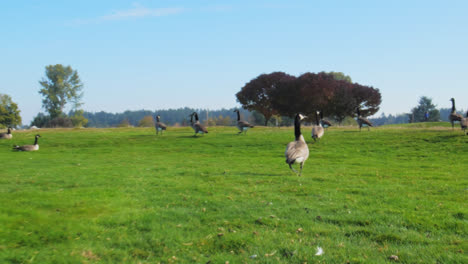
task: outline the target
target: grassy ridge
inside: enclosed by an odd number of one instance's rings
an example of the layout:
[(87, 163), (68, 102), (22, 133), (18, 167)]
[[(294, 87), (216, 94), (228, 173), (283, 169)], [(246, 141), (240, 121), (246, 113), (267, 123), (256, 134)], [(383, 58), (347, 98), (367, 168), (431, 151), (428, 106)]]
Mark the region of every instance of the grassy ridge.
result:
[[(209, 128), (210, 134), (194, 138), (191, 128), (171, 128), (161, 137), (156, 137), (152, 129), (135, 128), (119, 129), (41, 130), (40, 151), (32, 153), (15, 153), (10, 150), (12, 144), (32, 144), (34, 132), (16, 132), (12, 141), (0, 141), (0, 204), (0, 262), (23, 263), (79, 263), (83, 262), (118, 263), (207, 263), (245, 263), (346, 263), (387, 263), (389, 255), (397, 255), (402, 263), (466, 263), (468, 248), (468, 177), (466, 171), (468, 160), (468, 139), (459, 129), (454, 131), (435, 123), (436, 128), (380, 128), (359, 132), (354, 128), (330, 128), (319, 144), (311, 143), (310, 128), (302, 128), (311, 152), (301, 178), (292, 174), (284, 161), (284, 148), (294, 137), (291, 128), (255, 128), (246, 135), (237, 135), (234, 127)], [(314, 256), (318, 245), (326, 252), (321, 256)]]

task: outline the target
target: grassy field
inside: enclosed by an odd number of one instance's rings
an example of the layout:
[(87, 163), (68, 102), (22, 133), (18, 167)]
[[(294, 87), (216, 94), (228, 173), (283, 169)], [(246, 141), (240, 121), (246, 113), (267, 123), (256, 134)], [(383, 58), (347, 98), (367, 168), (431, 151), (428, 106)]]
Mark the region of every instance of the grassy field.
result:
[[(162, 136), (156, 137), (152, 128), (40, 130), (40, 150), (36, 152), (12, 152), (11, 145), (32, 144), (35, 131), (17, 131), (12, 140), (0, 140), (0, 263), (227, 263), (384, 263), (468, 263), (468, 136), (464, 136), (458, 126), (455, 131), (440, 122), (419, 126), (415, 125), (382, 127), (358, 132), (358, 128), (330, 128), (319, 143), (311, 143), (310, 128), (302, 128), (311, 153), (301, 178), (291, 173), (283, 158), (286, 144), (294, 139), (293, 128), (254, 128), (245, 135), (238, 135), (234, 127), (210, 127), (207, 135), (194, 138), (192, 128), (171, 128)], [(317, 247), (323, 248), (323, 255), (315, 256)], [(399, 256), (397, 261), (388, 258), (393, 255)]]

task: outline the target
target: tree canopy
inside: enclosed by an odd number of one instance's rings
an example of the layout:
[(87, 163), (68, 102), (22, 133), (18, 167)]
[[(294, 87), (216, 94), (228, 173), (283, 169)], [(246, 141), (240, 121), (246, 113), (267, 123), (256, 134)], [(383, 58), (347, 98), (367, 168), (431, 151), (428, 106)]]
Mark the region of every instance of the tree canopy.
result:
[(1, 128), (8, 127), (15, 127), (21, 124), (22, 119), (21, 121), (20, 111), (18, 108), (17, 104), (13, 102), (11, 97), (8, 95), (4, 94), (0, 94), (0, 126)]
[(273, 115), (279, 115), (291, 117), (296, 113), (300, 112), (309, 115), (318, 110), (324, 111), (326, 116), (330, 116), (340, 122), (347, 116), (353, 116), (357, 107), (362, 108), (361, 112), (363, 116), (368, 116), (377, 112), (381, 103), (381, 95), (379, 90), (372, 87), (350, 82), (351, 78), (343, 73), (337, 72), (304, 73), (297, 78), (282, 72), (276, 72), (269, 74), (263, 74), (252, 80), (243, 87), (236, 95), (239, 102), (248, 110), (254, 110), (265, 115), (265, 125)]
[(52, 119), (63, 115), (63, 111), (65, 106), (68, 102), (72, 102), (77, 109), (81, 104), (82, 92), (83, 85), (76, 70), (74, 70), (69, 66), (64, 66), (60, 64), (55, 65), (50, 65), (46, 66), (46, 78), (44, 78), (39, 82), (42, 87), (39, 92), (43, 97), (43, 106), (49, 114)]
[(273, 115), (277, 114), (277, 110), (273, 107), (271, 98), (272, 92), (278, 87), (276, 86), (284, 84), (286, 85), (292, 81), (296, 78), (283, 72), (274, 72), (269, 74), (263, 74), (253, 79), (244, 86), (236, 95), (238, 102), (242, 104), (244, 108), (251, 111), (254, 110), (262, 114), (265, 118), (265, 126), (268, 122), (268, 121)]

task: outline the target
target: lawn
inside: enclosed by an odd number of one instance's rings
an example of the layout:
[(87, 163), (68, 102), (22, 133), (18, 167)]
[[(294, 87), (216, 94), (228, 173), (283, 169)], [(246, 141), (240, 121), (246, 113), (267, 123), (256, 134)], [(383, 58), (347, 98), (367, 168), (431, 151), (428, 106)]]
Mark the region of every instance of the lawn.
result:
[[(454, 131), (442, 122), (422, 126), (414, 125), (392, 126), (359, 130), (355, 127), (328, 129), (320, 142), (314, 143), (310, 136), (310, 127), (302, 128), (311, 153), (300, 178), (291, 172), (284, 160), (285, 145), (294, 139), (293, 128), (273, 128), (257, 127), (248, 131), (247, 135), (238, 135), (235, 127), (210, 127), (207, 135), (194, 138), (192, 128), (169, 128), (163, 136), (156, 136), (152, 128), (70, 129), (47, 129), (36, 131), (13, 131), (14, 139), (0, 141), (0, 263), (305, 263), (468, 263), (468, 136), (464, 136), (459, 127)], [(12, 152), (12, 145), (33, 144), (35, 133), (41, 133), (38, 152)], [(323, 249), (323, 255), (315, 256), (318, 246)]]

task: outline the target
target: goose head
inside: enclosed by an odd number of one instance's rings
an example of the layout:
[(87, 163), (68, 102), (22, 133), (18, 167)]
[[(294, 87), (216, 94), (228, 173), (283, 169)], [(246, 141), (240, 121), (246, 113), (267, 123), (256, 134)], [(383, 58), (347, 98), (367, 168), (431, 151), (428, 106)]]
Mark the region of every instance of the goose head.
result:
[(306, 118), (307, 118), (307, 116), (300, 114), (298, 114), (299, 120), (301, 121)]

